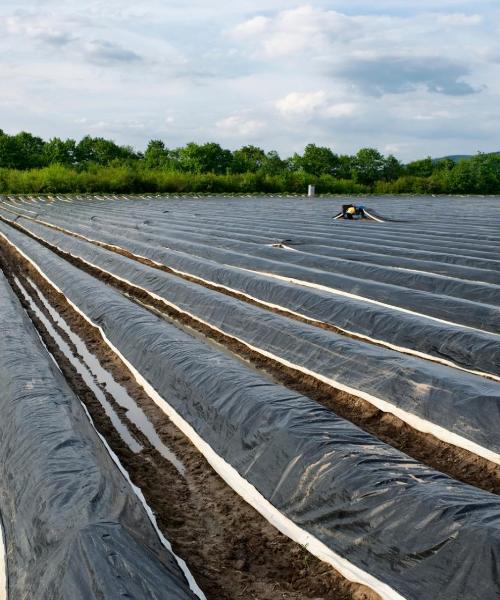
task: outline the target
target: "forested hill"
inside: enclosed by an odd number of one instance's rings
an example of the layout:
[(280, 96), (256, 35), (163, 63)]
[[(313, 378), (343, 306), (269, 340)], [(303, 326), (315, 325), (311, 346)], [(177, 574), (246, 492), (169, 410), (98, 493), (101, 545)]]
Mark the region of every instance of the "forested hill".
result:
[(79, 141), (55, 138), (47, 141), (26, 132), (8, 136), (0, 129), (0, 193), (138, 192), (304, 192), (308, 184), (316, 184), (318, 193), (463, 193), (500, 194), (500, 154), (481, 154), (462, 160), (451, 157), (436, 160), (430, 157), (404, 164), (391, 155), (385, 156), (374, 148), (362, 148), (354, 155), (337, 154), (331, 148), (308, 144), (302, 153), (283, 158), (275, 151), (266, 152), (257, 146), (248, 145), (233, 151), (223, 148), (217, 143), (197, 144), (193, 142), (179, 148), (168, 148), (162, 140), (151, 140), (143, 153), (128, 146), (121, 146), (110, 140), (87, 136)]

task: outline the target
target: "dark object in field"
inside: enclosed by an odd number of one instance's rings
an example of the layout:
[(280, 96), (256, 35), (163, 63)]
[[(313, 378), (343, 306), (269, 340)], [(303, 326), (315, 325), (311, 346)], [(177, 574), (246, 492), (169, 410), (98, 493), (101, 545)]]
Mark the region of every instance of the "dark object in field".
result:
[(339, 219), (352, 220), (373, 220), (375, 221), (382, 222), (384, 220), (370, 212), (362, 205), (357, 206), (353, 204), (343, 204), (342, 207), (342, 211), (337, 214), (332, 218), (335, 220)]

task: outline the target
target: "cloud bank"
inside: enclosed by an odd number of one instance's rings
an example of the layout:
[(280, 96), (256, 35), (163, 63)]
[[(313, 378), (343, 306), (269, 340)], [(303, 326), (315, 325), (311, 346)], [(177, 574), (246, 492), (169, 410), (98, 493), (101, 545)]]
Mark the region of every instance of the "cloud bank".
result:
[(405, 0), (382, 0), (375, 5), (362, 0), (328, 1), (293, 5), (283, 0), (226, 2), (144, 0), (140, 5), (129, 0), (90, 0), (84, 4), (71, 0), (62, 4), (52, 0), (5, 0), (0, 8), (0, 76), (4, 84), (0, 93), (0, 127), (7, 131), (29, 130), (44, 136), (79, 137), (91, 132), (142, 148), (151, 137), (162, 137), (169, 146), (213, 140), (232, 148), (251, 142), (289, 155), (311, 142), (328, 145), (338, 152), (352, 152), (363, 146), (373, 146), (406, 160), (422, 156), (499, 150), (500, 59), (497, 49), (500, 15), (494, 1), (444, 0), (438, 4), (425, 0), (413, 6)]

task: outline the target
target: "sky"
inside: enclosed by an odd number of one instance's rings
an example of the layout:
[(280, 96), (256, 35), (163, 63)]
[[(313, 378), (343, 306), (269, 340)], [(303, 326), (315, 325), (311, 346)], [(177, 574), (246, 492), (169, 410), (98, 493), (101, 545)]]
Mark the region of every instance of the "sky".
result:
[(64, 0), (2, 0), (0, 7), (0, 129), (12, 134), (25, 129), (44, 138), (102, 136), (143, 151), (149, 139), (162, 139), (169, 147), (214, 141), (233, 149), (250, 143), (285, 156), (301, 151), (307, 143), (329, 146), (337, 153), (353, 153), (362, 147), (373, 147), (406, 161), (422, 157), (500, 151), (500, 8), (498, 0), (377, 0), (332, 0), (307, 3), (277, 0)]

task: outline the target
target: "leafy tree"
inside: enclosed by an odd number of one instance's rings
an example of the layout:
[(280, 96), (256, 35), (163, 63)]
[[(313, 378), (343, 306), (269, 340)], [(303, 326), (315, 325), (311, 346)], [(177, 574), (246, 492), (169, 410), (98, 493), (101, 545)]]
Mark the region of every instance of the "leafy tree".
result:
[(413, 161), (406, 165), (406, 170), (407, 174), (420, 177), (427, 177), (431, 176), (434, 170), (434, 162), (431, 157), (427, 157), (427, 158), (419, 160)]
[(314, 144), (308, 144), (305, 149), (303, 155), (298, 160), (301, 169), (310, 174), (318, 176), (323, 175), (334, 175), (340, 164), (339, 157), (333, 153), (331, 149), (327, 147), (321, 147)]
[(262, 168), (266, 160), (266, 155), (263, 149), (257, 147), (252, 145), (247, 145), (233, 152), (232, 171), (236, 173), (256, 173)]
[(444, 158), (434, 162), (433, 164), (434, 172), (439, 171), (451, 171), (456, 165), (456, 164), (452, 159), (448, 158)]
[(71, 139), (63, 140), (59, 138), (54, 138), (45, 144), (42, 153), (42, 158), (45, 165), (57, 164), (67, 166), (71, 166), (75, 164), (76, 158), (76, 141)]
[(287, 170), (287, 165), (286, 161), (282, 160), (279, 155), (277, 151), (271, 150), (266, 154), (265, 159), (260, 170), (263, 175), (273, 176), (277, 176), (283, 173)]
[(164, 167), (169, 164), (170, 159), (169, 152), (165, 145), (163, 141), (159, 140), (151, 140), (148, 145), (146, 150), (144, 154), (144, 160), (146, 167), (151, 168), (160, 168)]
[(221, 174), (226, 173), (231, 166), (233, 158), (232, 154), (229, 150), (223, 149), (218, 143), (208, 143), (201, 145), (191, 142), (178, 151), (180, 165), (182, 170), (194, 173), (210, 173)]
[(43, 164), (42, 154), (44, 146), (44, 141), (38, 137), (26, 132), (22, 132), (14, 136), (4, 135), (0, 135), (0, 167), (20, 169), (27, 169), (41, 167)]
[(383, 169), (383, 179), (387, 181), (392, 181), (398, 178), (403, 172), (403, 166), (393, 155), (389, 155), (389, 156), (385, 158), (385, 163)]
[(353, 172), (355, 181), (368, 185), (372, 185), (377, 181), (383, 178), (385, 164), (385, 160), (381, 153), (375, 149), (369, 148), (360, 149), (353, 160)]
[(113, 161), (122, 161), (130, 159), (136, 159), (137, 156), (131, 147), (118, 145), (114, 142), (100, 137), (94, 138), (86, 136), (76, 145), (76, 157), (77, 161), (80, 165), (84, 165), (88, 163), (95, 163), (99, 165), (108, 165)]
[(353, 175), (353, 157), (346, 155), (339, 155), (339, 162), (335, 174), (337, 178), (342, 179), (352, 179)]

